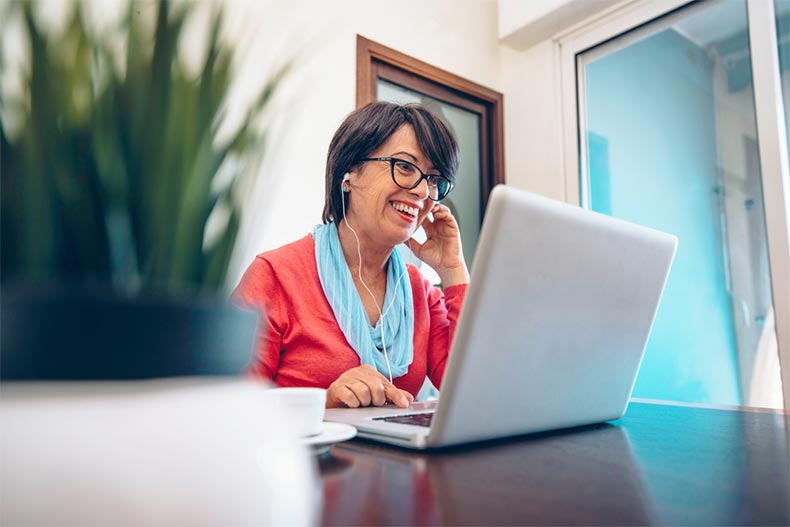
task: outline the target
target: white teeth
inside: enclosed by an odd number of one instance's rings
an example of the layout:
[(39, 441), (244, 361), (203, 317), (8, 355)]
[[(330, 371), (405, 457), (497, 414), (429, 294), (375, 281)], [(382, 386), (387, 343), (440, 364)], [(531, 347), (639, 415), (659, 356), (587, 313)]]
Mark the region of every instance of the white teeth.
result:
[(417, 216), (418, 212), (418, 208), (411, 207), (400, 202), (390, 202), (395, 209), (413, 216)]

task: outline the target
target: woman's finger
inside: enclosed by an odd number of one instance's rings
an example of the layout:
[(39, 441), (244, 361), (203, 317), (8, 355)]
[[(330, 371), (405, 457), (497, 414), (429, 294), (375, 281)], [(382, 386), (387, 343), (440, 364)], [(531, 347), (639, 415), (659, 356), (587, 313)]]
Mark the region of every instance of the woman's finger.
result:
[(438, 223), (442, 220), (439, 218), (434, 218), (434, 220), (429, 223), (426, 221), (422, 226), (427, 237), (429, 238), (435, 235), (437, 231)]
[(438, 213), (434, 217), (435, 223), (437, 220), (441, 222), (441, 224), (448, 225), (453, 225), (457, 222), (454, 217), (448, 210)]
[(436, 227), (445, 223), (448, 221), (451, 221), (452, 215), (448, 210), (438, 211), (433, 213), (433, 219), (431, 223), (431, 227)]
[(394, 384), (387, 383), (385, 386), (385, 394), (387, 399), (396, 405), (401, 408), (405, 408), (409, 406), (409, 402), (407, 398), (403, 393), (404, 392), (393, 385)]
[(432, 211), (432, 214), (436, 215), (437, 214), (441, 215), (449, 212), (449, 208), (446, 206), (439, 204), (434, 207)]
[(386, 380), (382, 381), (379, 377), (384, 377), (379, 374), (377, 376), (368, 376), (362, 379), (361, 379), (367, 386), (370, 397), (370, 402), (376, 406), (382, 406), (386, 403), (385, 388), (384, 384)]
[(346, 385), (353, 393), (359, 401), (359, 406), (370, 406), (371, 402), (371, 394), (370, 390), (368, 386), (363, 380), (357, 380), (354, 382)]
[(335, 402), (340, 403), (350, 408), (356, 408), (360, 406), (360, 402), (351, 389), (344, 385), (336, 386), (331, 389), (332, 394), (332, 398)]

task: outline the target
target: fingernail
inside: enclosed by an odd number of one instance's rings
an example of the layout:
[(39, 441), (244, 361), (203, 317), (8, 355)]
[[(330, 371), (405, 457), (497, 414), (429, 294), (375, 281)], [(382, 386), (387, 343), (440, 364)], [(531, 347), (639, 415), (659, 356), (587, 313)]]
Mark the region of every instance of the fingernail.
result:
[(400, 401), (400, 406), (405, 407), (409, 406), (408, 405), (408, 401), (405, 396), (401, 396)]

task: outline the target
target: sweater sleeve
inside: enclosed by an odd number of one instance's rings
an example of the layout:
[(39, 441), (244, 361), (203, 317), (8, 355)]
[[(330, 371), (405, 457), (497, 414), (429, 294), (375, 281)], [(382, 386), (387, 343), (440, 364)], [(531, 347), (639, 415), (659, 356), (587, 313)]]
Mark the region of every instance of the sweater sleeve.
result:
[(435, 287), (429, 285), (428, 297), (430, 320), (430, 329), (428, 359), (428, 376), (433, 384), (438, 388), (440, 388), (456, 327), (467, 288), (467, 284), (462, 284), (445, 288), (444, 292)]
[(282, 315), (284, 308), (282, 287), (269, 262), (259, 256), (252, 263), (245, 272), (240, 282), (232, 295), (233, 300), (237, 305), (257, 311), (259, 315), (259, 325), (256, 338), (255, 350), (249, 370), (252, 375), (262, 379), (273, 380), (278, 370), (282, 348), (282, 339), (288, 322)]

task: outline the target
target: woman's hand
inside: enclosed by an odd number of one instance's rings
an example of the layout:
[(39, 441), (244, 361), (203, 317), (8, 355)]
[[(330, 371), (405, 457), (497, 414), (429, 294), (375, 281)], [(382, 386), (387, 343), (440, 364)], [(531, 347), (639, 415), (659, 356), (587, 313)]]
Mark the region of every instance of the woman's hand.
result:
[(447, 206), (438, 204), (432, 209), (433, 221), (426, 217), (422, 225), (427, 237), (425, 243), (420, 243), (413, 238), (407, 239), (406, 244), (415, 255), (438, 273), (444, 287), (461, 284), (469, 282), (469, 274), (462, 253), (460, 233), (457, 222)]
[(339, 376), (328, 388), (326, 406), (327, 408), (346, 407), (354, 408), (373, 405), (382, 407), (388, 400), (402, 408), (406, 408), (414, 401), (414, 397), (408, 392), (396, 387), (374, 368), (369, 365), (363, 365), (348, 370)]

